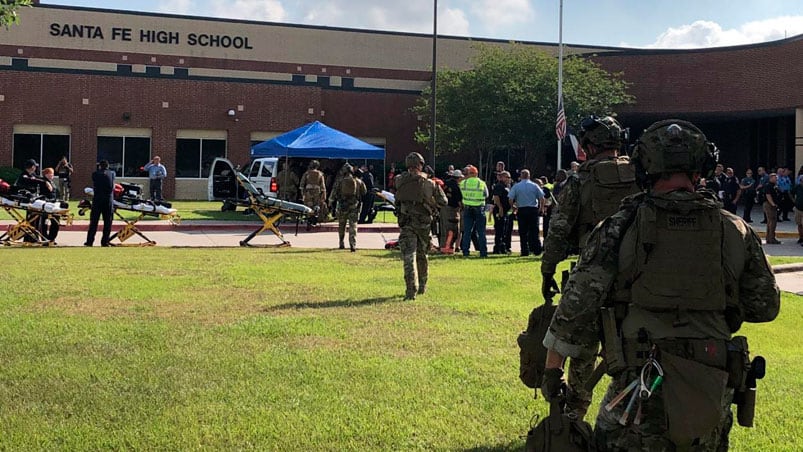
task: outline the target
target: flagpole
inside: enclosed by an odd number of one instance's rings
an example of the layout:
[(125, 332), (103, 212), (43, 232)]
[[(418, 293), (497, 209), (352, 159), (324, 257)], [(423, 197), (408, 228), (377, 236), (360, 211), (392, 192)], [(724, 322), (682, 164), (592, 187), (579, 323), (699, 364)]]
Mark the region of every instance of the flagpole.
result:
[[(559, 105), (562, 101), (563, 59), (562, 29), (563, 5), (563, 0), (560, 0), (559, 19), (559, 55), (558, 78), (558, 103)], [(557, 142), (557, 166), (556, 171), (562, 169), (562, 140), (558, 139)]]
[(436, 116), (437, 108), (436, 110), (437, 75), (437, 0), (434, 0), (433, 23), (432, 54), (431, 96), (430, 102), (431, 112), (431, 122), (430, 145), (432, 153), (432, 158), (430, 163), (433, 169), (435, 168), (436, 131), (436, 125), (437, 121)]

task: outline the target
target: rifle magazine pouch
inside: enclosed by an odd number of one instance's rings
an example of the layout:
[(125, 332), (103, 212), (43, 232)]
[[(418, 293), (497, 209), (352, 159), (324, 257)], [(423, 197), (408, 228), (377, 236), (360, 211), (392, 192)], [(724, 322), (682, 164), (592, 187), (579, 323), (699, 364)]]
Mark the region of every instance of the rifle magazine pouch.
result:
[(520, 349), (520, 361), (519, 376), (524, 385), (530, 388), (536, 389), (541, 387), (544, 372), (547, 350), (543, 345), (543, 341), (555, 310), (556, 306), (546, 304), (533, 309), (528, 319), (527, 329), (518, 335), (517, 342)]
[(667, 424), (668, 438), (680, 448), (690, 446), (695, 439), (707, 437), (723, 420), (725, 415), (724, 399), (728, 377), (727, 372), (662, 351), (660, 361), (664, 371), (664, 379), (662, 385), (664, 408)]

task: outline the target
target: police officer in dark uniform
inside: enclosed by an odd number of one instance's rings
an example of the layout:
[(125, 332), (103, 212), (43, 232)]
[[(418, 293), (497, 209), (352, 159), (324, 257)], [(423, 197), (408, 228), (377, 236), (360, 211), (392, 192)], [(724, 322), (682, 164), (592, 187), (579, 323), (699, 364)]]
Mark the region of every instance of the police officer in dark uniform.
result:
[(107, 160), (102, 160), (98, 165), (98, 169), (92, 174), (92, 178), (94, 191), (90, 217), (90, 222), (87, 234), (87, 239), (83, 246), (92, 247), (97, 230), (99, 219), (102, 215), (103, 221), (103, 229), (101, 241), (101, 246), (106, 247), (110, 246), (110, 237), (112, 224), (113, 208), (113, 194), (114, 188), (115, 172), (109, 169), (109, 164)]

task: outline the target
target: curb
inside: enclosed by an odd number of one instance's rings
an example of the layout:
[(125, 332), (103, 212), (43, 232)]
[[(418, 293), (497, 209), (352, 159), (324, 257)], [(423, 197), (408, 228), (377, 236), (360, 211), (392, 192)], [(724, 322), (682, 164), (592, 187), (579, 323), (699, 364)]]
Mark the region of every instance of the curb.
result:
[(772, 269), (774, 274), (795, 272), (803, 272), (803, 263), (793, 263), (791, 264), (784, 264), (773, 266), (772, 265)]

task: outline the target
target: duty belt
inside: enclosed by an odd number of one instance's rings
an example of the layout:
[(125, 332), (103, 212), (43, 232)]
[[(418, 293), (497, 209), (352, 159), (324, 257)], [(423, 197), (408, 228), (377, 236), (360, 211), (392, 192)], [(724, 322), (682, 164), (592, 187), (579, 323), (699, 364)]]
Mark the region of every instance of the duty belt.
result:
[(707, 365), (725, 370), (727, 358), (727, 341), (723, 339), (664, 339), (645, 342), (641, 342), (637, 340), (624, 338), (623, 343), (623, 349), (625, 361), (628, 367), (641, 367), (650, 356), (651, 345), (655, 345), (659, 350)]

